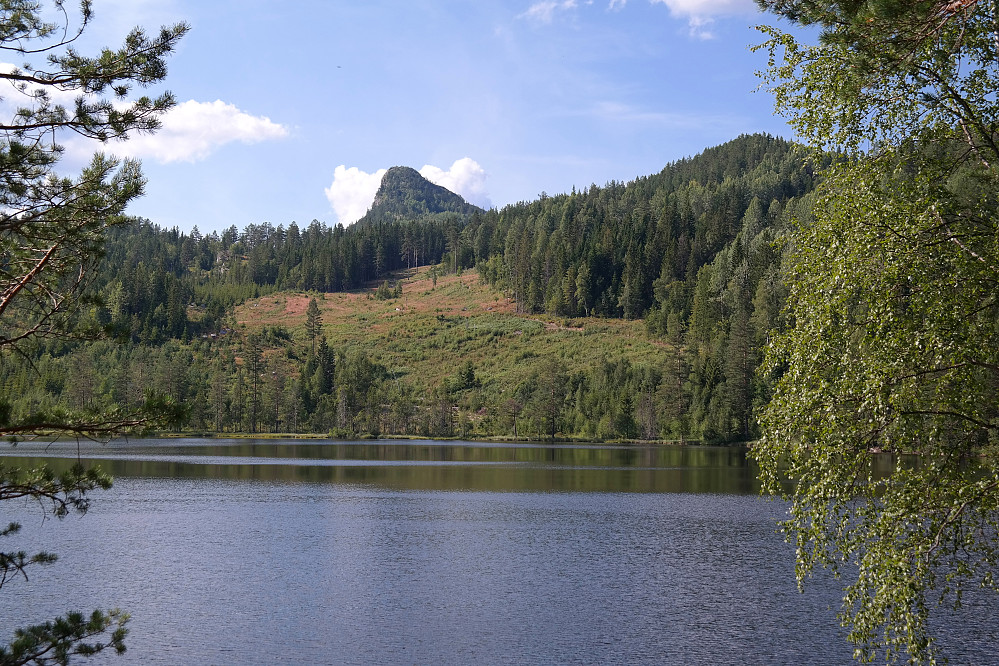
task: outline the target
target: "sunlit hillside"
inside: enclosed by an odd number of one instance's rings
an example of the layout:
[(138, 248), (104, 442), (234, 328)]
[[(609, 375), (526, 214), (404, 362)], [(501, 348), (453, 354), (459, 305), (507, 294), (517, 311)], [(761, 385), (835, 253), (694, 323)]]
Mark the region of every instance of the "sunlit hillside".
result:
[[(552, 358), (569, 368), (630, 367), (669, 368), (675, 363), (676, 351), (668, 344), (651, 339), (646, 333), (643, 322), (600, 318), (558, 318), (518, 313), (512, 299), (482, 283), (475, 271), (433, 278), (430, 267), (397, 274), (403, 295), (383, 300), (376, 297), (377, 285), (345, 293), (309, 294), (302, 292), (281, 292), (248, 301), (235, 310), (238, 331), (246, 336), (276, 330), (290, 335), (289, 347), (309, 349), (305, 314), (310, 298), (316, 298), (323, 319), (322, 330), (331, 348), (344, 357), (361, 350), (374, 363), (384, 367), (389, 379), (414, 387), (417, 396), (427, 396), (449, 381), (453, 387), (462, 368), (471, 364), (476, 379), (465, 397), (473, 422), (503, 408), (505, 398), (513, 399), (516, 389), (537, 372), (541, 362)], [(263, 354), (272, 357), (282, 352), (274, 346)]]

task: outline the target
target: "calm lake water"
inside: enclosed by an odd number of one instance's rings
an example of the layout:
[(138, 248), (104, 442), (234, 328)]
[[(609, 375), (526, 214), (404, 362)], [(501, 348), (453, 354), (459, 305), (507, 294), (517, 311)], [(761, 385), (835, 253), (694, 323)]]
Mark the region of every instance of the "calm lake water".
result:
[[(97, 660), (97, 664), (851, 664), (851, 652), (834, 620), (840, 597), (836, 582), (820, 577), (799, 594), (793, 581), (792, 551), (774, 530), (785, 506), (759, 497), (754, 469), (743, 449), (686, 447), (551, 446), (439, 442), (352, 442), (187, 440), (118, 441), (106, 446), (81, 445), (79, 456), (107, 468), (117, 478), (113, 490), (98, 494), (87, 516), (44, 521), (38, 505), (5, 503), (0, 519), (24, 522), (17, 548), (53, 550), (61, 556), (58, 564), (34, 571), (30, 582), (10, 582), (0, 594), (0, 629), (8, 638), (14, 626), (39, 622), (69, 610), (120, 607), (132, 613), (127, 655)], [(951, 663), (996, 663), (995, 604), (986, 608), (972, 606), (960, 616), (940, 619)], [(23, 465), (45, 457), (55, 466), (70, 464), (76, 443), (0, 448)]]

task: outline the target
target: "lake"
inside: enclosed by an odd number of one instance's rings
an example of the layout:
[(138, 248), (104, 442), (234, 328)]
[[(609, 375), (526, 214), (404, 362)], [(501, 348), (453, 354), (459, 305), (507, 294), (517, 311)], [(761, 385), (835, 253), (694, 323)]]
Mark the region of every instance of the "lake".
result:
[[(98, 493), (87, 516), (44, 520), (38, 505), (5, 502), (3, 520), (21, 519), (25, 529), (4, 546), (56, 551), (60, 562), (5, 586), (0, 596), (0, 629), (7, 638), (14, 626), (43, 621), (68, 610), (119, 607), (132, 613), (127, 654), (95, 660), (115, 664), (692, 664), (850, 664), (852, 652), (835, 620), (840, 594), (835, 582), (820, 575), (799, 595), (793, 580), (793, 551), (774, 530), (785, 505), (759, 497), (754, 467), (740, 448), (501, 444), (417, 441), (359, 442), (171, 439), (120, 441), (104, 446), (72, 443), (3, 445), (6, 462), (68, 464), (77, 456), (106, 468), (117, 478), (111, 491)], [(994, 604), (985, 610), (974, 601), (961, 616), (942, 618), (945, 645), (953, 663), (995, 662)]]

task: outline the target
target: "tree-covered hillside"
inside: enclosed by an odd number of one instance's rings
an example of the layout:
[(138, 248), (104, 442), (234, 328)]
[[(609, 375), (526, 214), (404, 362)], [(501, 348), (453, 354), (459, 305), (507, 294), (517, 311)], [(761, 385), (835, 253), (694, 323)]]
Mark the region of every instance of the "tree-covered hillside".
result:
[[(801, 150), (787, 141), (763, 135), (746, 136), (665, 168), (661, 173), (625, 184), (617, 183), (507, 207), (473, 233), (477, 259), (496, 257), (486, 271), (491, 282), (510, 288), (525, 312), (640, 318), (653, 311), (689, 319), (698, 271), (739, 236), (744, 251), (760, 233), (787, 220), (786, 210), (813, 188), (812, 171)], [(753, 261), (770, 259), (754, 256), (760, 248), (752, 247)]]
[[(526, 414), (518, 435), (739, 441), (755, 436), (754, 407), (768, 397), (754, 374), (768, 330), (777, 324), (783, 298), (776, 241), (792, 218), (807, 215), (812, 170), (798, 146), (776, 138), (755, 134), (670, 165), (657, 175), (484, 211), (440, 208), (463, 201), (438, 196), (414, 170), (391, 169), (373, 215), (353, 226), (255, 224), (205, 235), (161, 229), (144, 219), (109, 232), (104, 263), (94, 286), (100, 298), (81, 316), (131, 343), (124, 347), (41, 342), (23, 365), (13, 364), (0, 369), (5, 386), (18, 386), (12, 410), (65, 402), (83, 406), (137, 400), (147, 389), (165, 391), (190, 406), (187, 427), (203, 430), (472, 435), (513, 435), (512, 411)], [(437, 279), (476, 268), (483, 284), (512, 308), (504, 322), (473, 323), (471, 311), (442, 309), (427, 321), (413, 316), (399, 334), (420, 335), (428, 348), (405, 347), (412, 360), (384, 351), (396, 342), (332, 334), (345, 318), (364, 331), (368, 320), (352, 311), (335, 315), (322, 308), (323, 321), (307, 325), (303, 306), (263, 326), (255, 316), (236, 321), (235, 310), (268, 294), (302, 303), (326, 293), (363, 289), (374, 299), (396, 299), (419, 283), (424, 305), (436, 298)], [(522, 334), (546, 323), (564, 331), (588, 330), (586, 345), (599, 356), (581, 355), (534, 337), (532, 350), (521, 349)], [(596, 333), (598, 319), (645, 320), (627, 329), (664, 352), (636, 355)], [(264, 368), (283, 387), (281, 405), (265, 419), (260, 403)], [(491, 345), (520, 349), (516, 354), (499, 354), (512, 368), (493, 365), (471, 328), (475, 323)], [(434, 358), (438, 366), (465, 369), (460, 377), (421, 367), (419, 358)], [(387, 212), (401, 202), (418, 216)], [(451, 349), (441, 358), (432, 349)]]
[(755, 435), (753, 409), (766, 398), (766, 390), (756, 382), (755, 372), (769, 330), (778, 325), (783, 299), (777, 238), (793, 219), (808, 219), (814, 170), (800, 147), (775, 137), (753, 134), (666, 167), (661, 173), (626, 184), (614, 183), (507, 208), (485, 219), (472, 238), (481, 274), (493, 284), (510, 291), (523, 311), (573, 316), (644, 318), (649, 334), (686, 347), (684, 390), (678, 392), (689, 433), (710, 441), (745, 440)]

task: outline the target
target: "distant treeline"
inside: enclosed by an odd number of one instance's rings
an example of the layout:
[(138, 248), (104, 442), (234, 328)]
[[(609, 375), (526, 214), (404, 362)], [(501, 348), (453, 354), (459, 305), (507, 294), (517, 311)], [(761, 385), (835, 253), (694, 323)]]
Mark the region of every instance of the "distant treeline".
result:
[[(192, 405), (188, 426), (206, 429), (416, 433), (423, 434), (508, 434), (510, 414), (475, 420), (482, 432), (469, 432), (448, 415), (459, 402), (456, 388), (403, 386), (384, 388), (384, 371), (361, 358), (338, 356), (336, 349), (306, 350), (283, 328), (250, 339), (232, 331), (231, 308), (248, 299), (278, 290), (333, 292), (355, 289), (403, 268), (431, 265), (443, 273), (476, 268), (483, 280), (514, 297), (520, 312), (568, 316), (644, 318), (648, 333), (685, 350), (669, 368), (617, 370), (552, 367), (570, 379), (557, 410), (550, 403), (529, 420), (536, 435), (569, 434), (655, 438), (669, 436), (720, 441), (743, 440), (754, 436), (753, 408), (768, 396), (754, 374), (769, 331), (778, 325), (783, 299), (777, 238), (793, 218), (806, 219), (814, 177), (804, 151), (792, 143), (762, 134), (745, 137), (668, 166), (657, 175), (484, 211), (427, 213), (406, 219), (398, 214), (371, 216), (354, 226), (252, 224), (206, 235), (162, 229), (143, 219), (110, 232), (105, 260), (93, 288), (102, 298), (84, 315), (130, 344), (86, 346), (58, 341), (41, 342), (35, 358), (0, 369), (4, 386), (17, 386), (22, 410), (48, 402), (84, 408), (97, 402), (136, 400), (146, 388), (165, 391)], [(254, 364), (265, 362), (277, 380), (258, 388)], [(580, 394), (580, 381), (588, 371), (605, 396)], [(203, 341), (227, 337), (226, 353), (212, 357)], [(536, 385), (505, 411), (512, 413), (533, 404)], [(649, 411), (671, 414), (650, 425)], [(586, 420), (601, 419), (611, 424), (601, 431)], [(286, 347), (280, 358), (266, 351)]]
[[(315, 221), (303, 230), (296, 224), (274, 226), (268, 223), (248, 225), (241, 233), (234, 225), (221, 233), (201, 234), (195, 226), (191, 234), (162, 229), (143, 219), (110, 232), (105, 259), (96, 287), (105, 296), (100, 318), (120, 325), (135, 341), (154, 342), (215, 331), (221, 326), (224, 315), (235, 305), (271, 291), (290, 289), (323, 292), (338, 292), (357, 288), (402, 268), (440, 263), (450, 240), (458, 236), (465, 221), (461, 216), (448, 213), (387, 225), (352, 227), (330, 227)], [(198, 316), (191, 318), (189, 306), (195, 306)]]

